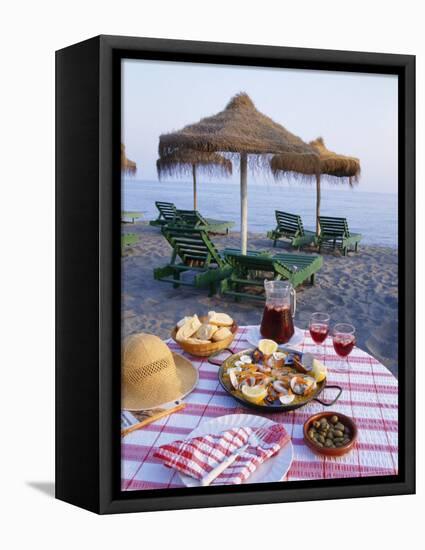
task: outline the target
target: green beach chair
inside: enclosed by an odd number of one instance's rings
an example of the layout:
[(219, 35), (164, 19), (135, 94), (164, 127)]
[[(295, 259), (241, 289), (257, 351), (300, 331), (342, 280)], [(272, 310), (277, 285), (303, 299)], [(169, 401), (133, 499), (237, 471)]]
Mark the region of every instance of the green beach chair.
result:
[(176, 213), (176, 208), (174, 204), (175, 203), (156, 201), (155, 204), (159, 212), (158, 218), (149, 222), (150, 226), (162, 226), (173, 221), (175, 217)]
[(346, 256), (348, 251), (351, 247), (354, 247), (354, 251), (358, 252), (358, 245), (362, 238), (362, 234), (356, 234), (350, 233), (348, 226), (347, 219), (343, 218), (323, 216), (319, 216), (319, 221), (321, 232), (318, 238), (319, 249), (319, 253), (325, 243), (332, 243), (334, 249), (338, 248), (342, 250), (344, 256)]
[(301, 216), (277, 210), (275, 212), (277, 227), (267, 233), (267, 237), (273, 240), (273, 245), (275, 248), (278, 239), (286, 239), (290, 241), (292, 247), (300, 249), (303, 246), (314, 243), (316, 236), (315, 232), (304, 229)]
[[(164, 267), (155, 268), (153, 272), (155, 280), (172, 283), (174, 288), (182, 286), (192, 286), (202, 289), (208, 288), (210, 297), (217, 292), (219, 282), (231, 273), (231, 269), (219, 253), (207, 233), (202, 229), (171, 225), (166, 225), (160, 230), (169, 243), (173, 250), (170, 262)], [(194, 279), (180, 279), (182, 274), (189, 271), (194, 273)]]
[(234, 226), (234, 222), (208, 218), (204, 218), (198, 210), (186, 210), (178, 209), (176, 212), (176, 223), (180, 224), (184, 224), (192, 227), (201, 229), (209, 233), (218, 234), (228, 234), (230, 228)]
[(130, 247), (138, 241), (139, 237), (137, 234), (133, 233), (123, 233), (121, 236), (121, 252), (124, 253), (125, 249)]
[(121, 223), (135, 223), (135, 221), (143, 217), (143, 213), (138, 211), (122, 211), (121, 214)]
[[(323, 257), (316, 255), (290, 254), (278, 254), (273, 256), (268, 252), (250, 251), (244, 256), (236, 249), (225, 249), (222, 253), (228, 263), (232, 268), (232, 274), (221, 282), (221, 292), (226, 295), (232, 295), (236, 300), (247, 298), (264, 301), (264, 279), (289, 280), (295, 288), (307, 280), (314, 284), (316, 272), (320, 269), (323, 263)], [(254, 292), (247, 291), (246, 287), (251, 288)]]

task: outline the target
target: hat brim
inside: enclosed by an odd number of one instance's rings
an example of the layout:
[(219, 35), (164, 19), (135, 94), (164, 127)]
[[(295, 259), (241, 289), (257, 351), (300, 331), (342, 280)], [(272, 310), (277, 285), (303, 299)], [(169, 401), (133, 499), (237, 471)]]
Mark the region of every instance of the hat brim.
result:
[(133, 392), (128, 388), (122, 388), (122, 392), (121, 405), (122, 409), (130, 411), (137, 411), (148, 410), (158, 408), (172, 401), (179, 400), (183, 398), (191, 392), (197, 385), (199, 376), (198, 371), (188, 359), (176, 353), (172, 353), (176, 367), (177, 375), (181, 383), (181, 387), (172, 398), (165, 401), (160, 401), (154, 402), (149, 400), (138, 392)]

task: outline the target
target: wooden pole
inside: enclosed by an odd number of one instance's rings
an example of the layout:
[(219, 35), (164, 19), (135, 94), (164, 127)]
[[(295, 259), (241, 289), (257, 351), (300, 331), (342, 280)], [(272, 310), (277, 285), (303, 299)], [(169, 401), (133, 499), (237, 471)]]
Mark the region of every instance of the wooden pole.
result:
[(248, 214), (247, 182), (247, 153), (241, 153), (240, 158), (240, 187), (241, 209), (241, 250), (242, 254), (246, 254), (247, 250), (247, 234), (248, 226), (247, 222)]
[(197, 184), (196, 179), (196, 165), (194, 164), (192, 164), (193, 180), (193, 200), (194, 210), (197, 210), (197, 192), (196, 188)]
[(321, 196), (320, 179), (320, 175), (318, 172), (316, 175), (316, 234), (320, 236), (320, 226), (319, 222), (320, 210)]

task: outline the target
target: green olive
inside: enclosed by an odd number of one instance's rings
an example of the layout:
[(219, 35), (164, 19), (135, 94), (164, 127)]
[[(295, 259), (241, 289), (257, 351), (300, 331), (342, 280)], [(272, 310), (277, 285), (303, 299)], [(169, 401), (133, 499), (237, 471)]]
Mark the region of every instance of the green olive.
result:
[(313, 425), (316, 429), (319, 428), (320, 428), (320, 423), (319, 421), (315, 421), (314, 420)]
[(342, 431), (344, 431), (345, 427), (341, 422), (338, 422), (335, 426), (336, 429)]
[(334, 433), (336, 437), (343, 437), (344, 435), (344, 433), (343, 432), (339, 430), (335, 430), (335, 432)]
[(333, 446), (333, 443), (331, 439), (326, 439), (324, 444), (326, 448), (327, 447), (328, 448)]
[(337, 424), (339, 420), (338, 417), (339, 416), (334, 415), (330, 418), (330, 422), (333, 424)]
[(308, 433), (309, 437), (312, 439), (313, 439), (315, 435), (315, 431), (311, 429), (310, 429)]
[(319, 435), (317, 439), (318, 439), (319, 442), (324, 443), (325, 443), (325, 437), (323, 435)]

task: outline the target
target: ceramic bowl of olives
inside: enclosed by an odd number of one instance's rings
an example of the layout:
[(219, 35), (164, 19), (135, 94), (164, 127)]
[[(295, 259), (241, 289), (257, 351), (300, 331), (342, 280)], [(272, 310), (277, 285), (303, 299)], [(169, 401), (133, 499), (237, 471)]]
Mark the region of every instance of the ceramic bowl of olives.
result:
[(323, 455), (336, 457), (344, 455), (352, 449), (356, 442), (358, 433), (357, 428), (353, 420), (347, 416), (337, 412), (322, 412), (308, 418), (304, 425), (304, 439), (306, 443), (315, 453)]

